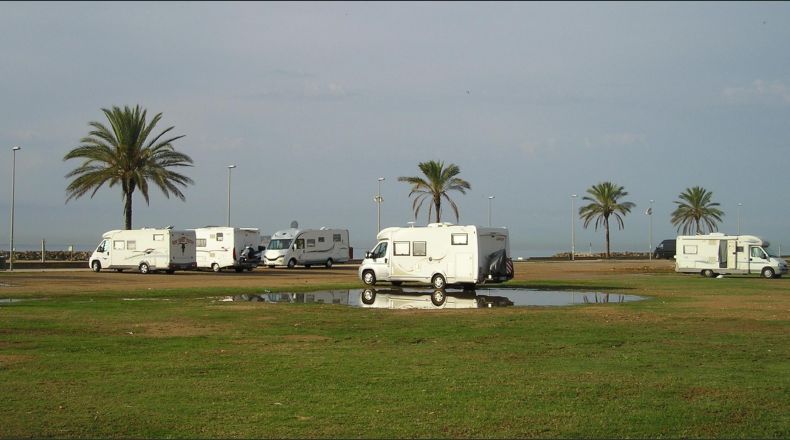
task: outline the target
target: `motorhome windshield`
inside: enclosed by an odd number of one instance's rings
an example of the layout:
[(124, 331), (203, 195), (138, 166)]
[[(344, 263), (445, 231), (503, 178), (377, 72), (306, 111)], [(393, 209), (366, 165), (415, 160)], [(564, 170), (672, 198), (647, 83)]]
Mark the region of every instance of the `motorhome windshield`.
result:
[(290, 239), (274, 239), (269, 242), (268, 250), (281, 250), (288, 249), (290, 246), (292, 240)]

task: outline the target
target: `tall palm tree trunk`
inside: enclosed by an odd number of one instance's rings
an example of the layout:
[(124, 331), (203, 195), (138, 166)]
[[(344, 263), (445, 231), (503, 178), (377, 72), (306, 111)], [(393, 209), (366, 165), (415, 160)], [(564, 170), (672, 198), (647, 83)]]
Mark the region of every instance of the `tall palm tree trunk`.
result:
[(436, 223), (440, 223), (440, 214), (441, 200), (440, 198), (436, 198), (434, 199), (434, 203), (436, 210)]
[(606, 258), (609, 259), (610, 257), (610, 231), (609, 227), (608, 216), (604, 218), (605, 235), (606, 249)]
[(132, 229), (132, 194), (133, 193), (129, 192), (124, 194), (124, 221), (125, 229), (128, 230)]

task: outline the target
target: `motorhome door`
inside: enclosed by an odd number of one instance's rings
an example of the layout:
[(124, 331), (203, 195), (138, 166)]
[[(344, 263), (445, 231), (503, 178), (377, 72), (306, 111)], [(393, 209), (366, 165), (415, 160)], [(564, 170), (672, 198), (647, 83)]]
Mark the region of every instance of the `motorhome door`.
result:
[(757, 246), (749, 246), (749, 273), (759, 273), (762, 269), (764, 267), (769, 264), (768, 257), (765, 252), (761, 247)]
[(110, 266), (110, 251), (111, 245), (110, 241), (105, 239), (98, 246), (96, 250), (96, 256), (100, 262), (102, 268), (106, 268)]
[(388, 243), (387, 241), (383, 241), (378, 243), (378, 244), (371, 253), (370, 256), (373, 268), (377, 278), (384, 280), (389, 279), (390, 275), (390, 253)]

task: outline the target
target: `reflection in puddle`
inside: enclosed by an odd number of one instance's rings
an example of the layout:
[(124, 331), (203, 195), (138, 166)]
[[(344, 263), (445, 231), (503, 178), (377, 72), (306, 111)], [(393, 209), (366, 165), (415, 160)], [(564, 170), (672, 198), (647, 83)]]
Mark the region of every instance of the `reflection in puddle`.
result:
[(552, 291), (525, 289), (488, 289), (453, 291), (412, 288), (405, 289), (397, 288), (380, 289), (367, 288), (361, 289), (320, 291), (305, 293), (277, 293), (249, 294), (227, 297), (220, 301), (239, 301), (277, 303), (306, 303), (339, 304), (361, 307), (400, 309), (467, 308), (483, 308), (517, 306), (564, 306), (577, 304), (620, 303), (644, 300), (642, 296), (591, 292)]

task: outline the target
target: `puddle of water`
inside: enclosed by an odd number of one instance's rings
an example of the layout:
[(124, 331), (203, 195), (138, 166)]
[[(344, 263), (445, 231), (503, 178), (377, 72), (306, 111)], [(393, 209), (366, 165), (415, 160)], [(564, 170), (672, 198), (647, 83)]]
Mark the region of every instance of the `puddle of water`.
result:
[(22, 302), (29, 301), (41, 301), (45, 299), (43, 298), (22, 298), (18, 299), (12, 298), (0, 298), (0, 304), (9, 304)]
[(321, 291), (306, 293), (274, 293), (252, 294), (225, 297), (219, 301), (228, 302), (307, 303), (338, 304), (360, 307), (399, 309), (468, 308), (481, 308), (523, 306), (565, 306), (579, 304), (623, 303), (647, 299), (641, 296), (595, 292), (552, 291), (528, 289), (485, 289), (462, 291), (430, 290), (414, 288), (405, 289), (395, 288), (379, 289), (367, 288), (363, 289)]

